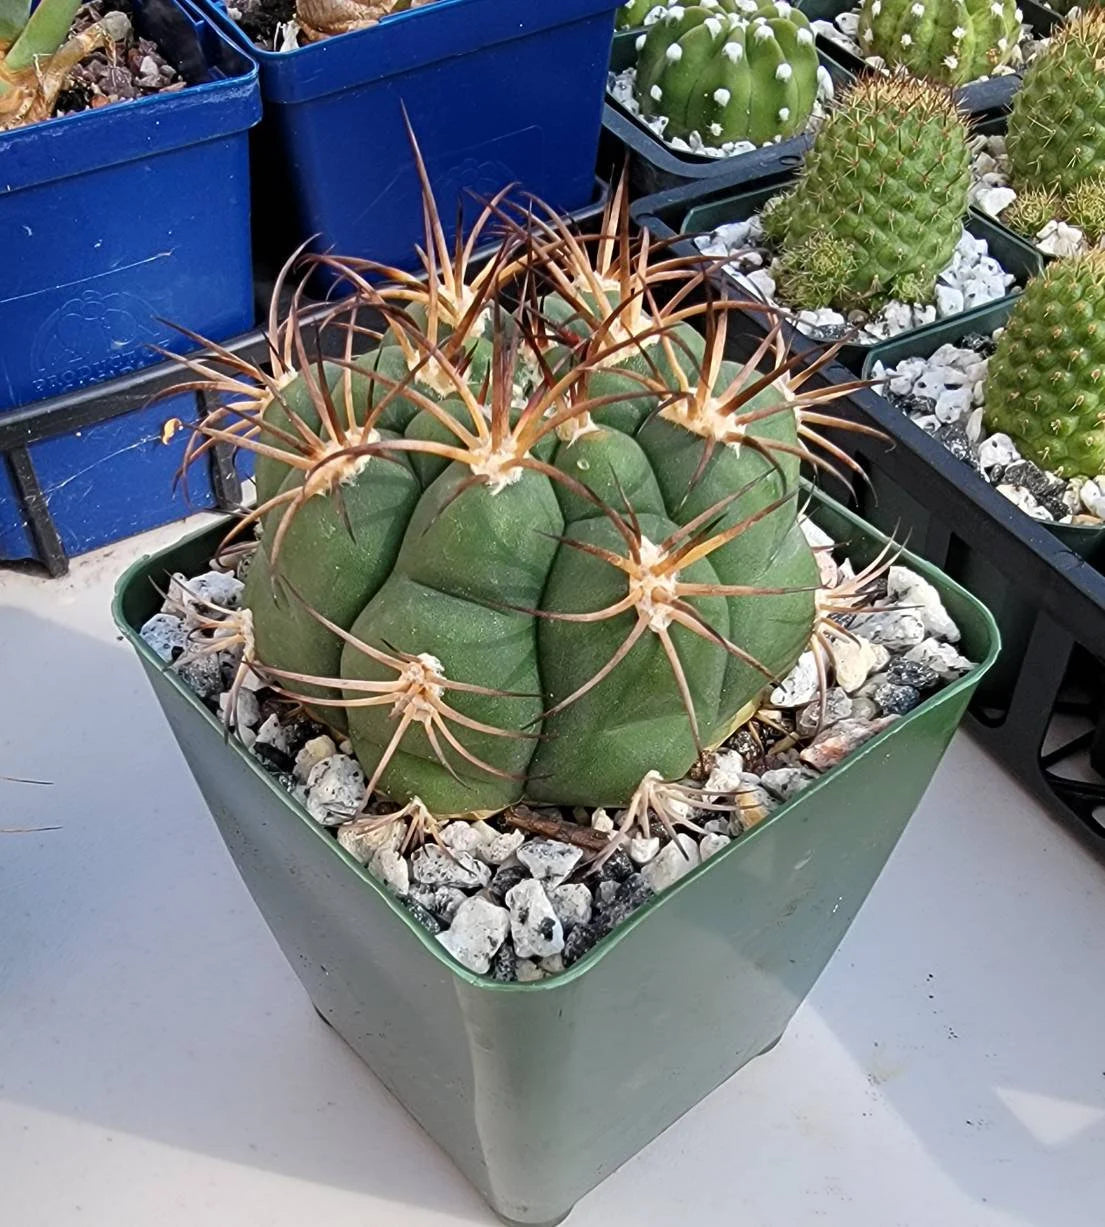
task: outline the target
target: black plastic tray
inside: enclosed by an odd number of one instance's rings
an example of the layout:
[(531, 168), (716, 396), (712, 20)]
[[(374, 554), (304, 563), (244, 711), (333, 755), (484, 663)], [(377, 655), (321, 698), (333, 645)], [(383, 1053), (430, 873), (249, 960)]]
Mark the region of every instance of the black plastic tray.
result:
[[(676, 189), (637, 201), (632, 207), (633, 219), (659, 239), (672, 241), (672, 252), (687, 255), (699, 253), (691, 238), (679, 239), (680, 235), (708, 232), (724, 222), (747, 219), (792, 182), (795, 172), (790, 170), (766, 176), (752, 187), (731, 177)], [(1034, 247), (983, 213), (971, 209), (965, 223), (967, 229), (977, 237), (986, 239), (991, 253), (1016, 277), (1018, 286), (1042, 269), (1042, 257)], [(840, 351), (839, 362), (859, 373), (873, 345), (848, 344)], [(793, 343), (808, 346), (816, 343), (788, 326), (787, 331)], [(734, 281), (719, 268), (714, 277), (728, 283), (736, 294), (741, 294)], [(913, 335), (920, 330), (899, 334), (904, 337)]]
[[(631, 190), (634, 197), (645, 196), (687, 184), (701, 184), (720, 175), (738, 176), (741, 181), (753, 181), (788, 167), (798, 166), (811, 138), (805, 134), (756, 150), (723, 158), (677, 152), (660, 139), (642, 122), (614, 101), (608, 92), (604, 110), (603, 131), (600, 159), (606, 167), (613, 169), (628, 160)], [(636, 29), (615, 35), (611, 56), (611, 71), (618, 72), (631, 65), (635, 58), (635, 42), (642, 30)], [(850, 80), (852, 74), (836, 60), (822, 53), (820, 58), (839, 88)]]
[[(970, 83), (955, 90), (956, 99), (961, 108), (972, 113), (985, 112), (1008, 105), (1021, 83), (1021, 74), (1006, 74)], [(1033, 0), (1020, 0), (1019, 6), (1026, 24), (1037, 34), (1045, 35), (1064, 19)], [(811, 20), (832, 21), (840, 13), (855, 7), (857, 0), (799, 0), (797, 7)], [(818, 35), (818, 45), (823, 54), (840, 64), (854, 75), (870, 70), (863, 59), (853, 54), (832, 39)]]

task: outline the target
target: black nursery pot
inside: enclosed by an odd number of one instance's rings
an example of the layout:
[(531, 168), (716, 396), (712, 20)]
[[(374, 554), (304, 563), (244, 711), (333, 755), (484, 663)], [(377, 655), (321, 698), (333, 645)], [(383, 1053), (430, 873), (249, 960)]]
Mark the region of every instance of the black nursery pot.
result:
[[(767, 201), (793, 184), (797, 172), (792, 170), (769, 178), (751, 187), (742, 188), (728, 179), (725, 184), (696, 185), (643, 199), (633, 207), (633, 216), (638, 225), (648, 229), (656, 239), (673, 241), (672, 252), (689, 255), (700, 254), (691, 236), (710, 232), (724, 223), (748, 219), (761, 210)], [(1016, 278), (1016, 294), (1029, 278), (1042, 270), (1042, 258), (1035, 248), (985, 215), (972, 209), (965, 220), (966, 229), (977, 238), (986, 239), (990, 253)], [(850, 343), (842, 347), (838, 360), (858, 375), (875, 345)], [(792, 340), (803, 347), (822, 343), (803, 335), (787, 324), (787, 332)], [(735, 290), (738, 284), (719, 269), (715, 275)], [(922, 329), (914, 329), (898, 335), (903, 338), (915, 335)], [(939, 322), (953, 323), (966, 312)], [(998, 302), (1010, 302), (1007, 296)]]
[[(971, 82), (954, 90), (956, 101), (963, 110), (975, 114), (1006, 106), (1020, 87), (1021, 74), (1011, 73)], [(1051, 10), (1031, 0), (1020, 0), (1019, 6), (1022, 12), (1024, 21), (1037, 36), (1045, 36), (1064, 19)], [(840, 14), (856, 8), (859, 0), (799, 0), (797, 6), (811, 21), (820, 20), (831, 22)], [(831, 38), (819, 34), (817, 43), (823, 54), (855, 75), (872, 71), (862, 58), (852, 53)]]
[[(796, 164), (812, 140), (807, 133), (755, 150), (722, 158), (677, 151), (660, 138), (643, 122), (614, 100), (608, 91), (604, 113), (602, 160), (609, 169), (616, 171), (627, 161), (632, 195), (647, 196), (689, 184), (704, 186), (720, 175), (727, 176), (727, 181), (753, 182)], [(642, 30), (636, 29), (616, 35), (613, 42), (610, 69), (616, 73), (632, 66), (636, 58), (635, 43)], [(838, 90), (852, 80), (852, 73), (822, 53), (819, 60), (831, 75)]]

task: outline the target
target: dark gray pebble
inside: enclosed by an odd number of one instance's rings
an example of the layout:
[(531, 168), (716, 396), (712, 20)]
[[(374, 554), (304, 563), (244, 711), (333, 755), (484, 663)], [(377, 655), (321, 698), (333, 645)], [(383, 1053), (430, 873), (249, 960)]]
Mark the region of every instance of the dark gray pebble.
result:
[(406, 899), (404, 903), (411, 915), (421, 927), (434, 936), (441, 931), (444, 927), (439, 920), (423, 907), (412, 899)]
[(612, 880), (618, 882), (622, 882), (629, 878), (634, 872), (634, 867), (632, 862), (624, 848), (618, 848), (602, 866), (600, 876), (602, 880)]
[(569, 966), (591, 950), (607, 930), (600, 925), (593, 923), (576, 925), (568, 935), (562, 953), (562, 957), (565, 967)]
[(936, 671), (924, 663), (898, 657), (891, 660), (884, 671), (888, 682), (898, 686), (913, 687), (920, 691), (932, 690), (939, 684), (940, 678)]
[(915, 708), (921, 700), (920, 691), (913, 686), (882, 683), (871, 690), (870, 697), (879, 707), (883, 714), (905, 714)]
[(523, 880), (531, 876), (529, 872), (523, 865), (505, 865), (498, 868), (487, 887), (487, 893), (493, 901), (500, 905), (504, 905), (505, 896), (509, 890)]
[(516, 981), (517, 956), (512, 942), (509, 936), (493, 957), (488, 974), (492, 980), (507, 983)]
[(974, 462), (974, 451), (964, 428), (956, 422), (940, 427), (935, 433), (935, 437), (957, 458), (968, 463)]
[(988, 335), (977, 333), (969, 333), (960, 339), (958, 345), (963, 348), (970, 349), (983, 355), (991, 355), (996, 347), (993, 338)]

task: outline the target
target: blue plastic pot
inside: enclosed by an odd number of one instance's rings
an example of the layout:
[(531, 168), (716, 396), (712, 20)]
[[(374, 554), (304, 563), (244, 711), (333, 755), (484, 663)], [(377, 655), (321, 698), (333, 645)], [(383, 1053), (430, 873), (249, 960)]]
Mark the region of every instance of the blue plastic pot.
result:
[[(452, 230), (458, 201), (471, 192), (485, 197), (514, 182), (564, 213), (586, 206), (591, 200), (616, 0), (444, 0), (385, 18), (378, 25), (283, 53), (259, 51), (213, 0), (206, 9), (259, 63), (266, 116), (255, 137), (254, 162), (258, 253), (277, 263), (303, 239), (317, 235), (316, 247), (410, 267), (415, 244), (423, 241), (421, 197), (403, 114), (405, 107), (423, 153), (446, 226)], [(469, 200), (467, 218), (478, 209)]]
[[(254, 319), (249, 224), (248, 130), (261, 116), (257, 69), (187, 0), (133, 0), (138, 33), (154, 39), (189, 84), (181, 90), (59, 118), (0, 134), (0, 245), (7, 271), (0, 294), (0, 411), (57, 396), (156, 362), (151, 343), (180, 351), (191, 346), (165, 319), (219, 340), (249, 329)], [(171, 477), (180, 459), (180, 448), (160, 445), (160, 425), (173, 415), (192, 417), (194, 401), (190, 398), (33, 444), (29, 452), (68, 553), (78, 553), (188, 513), (188, 506), (171, 492)], [(35, 556), (7, 465), (0, 461), (0, 560)], [(194, 507), (212, 506), (211, 492), (200, 484), (192, 489)]]

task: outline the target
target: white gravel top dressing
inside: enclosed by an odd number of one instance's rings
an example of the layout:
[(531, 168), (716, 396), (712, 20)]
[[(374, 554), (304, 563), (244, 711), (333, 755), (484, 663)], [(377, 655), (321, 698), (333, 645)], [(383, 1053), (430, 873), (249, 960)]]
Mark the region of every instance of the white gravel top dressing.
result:
[(1071, 524), (1100, 525), (1105, 519), (1105, 474), (1092, 480), (1077, 478), (1066, 480), (1022, 457), (1012, 439), (1004, 433), (988, 434), (983, 422), (983, 408), (989, 356), (1001, 329), (990, 336), (965, 337), (959, 344), (944, 344), (928, 357), (911, 357), (890, 368), (875, 362), (873, 375), (887, 380), (881, 390), (888, 400), (980, 474), (1001, 493), (1035, 520)]
[(765, 238), (758, 214), (749, 219), (728, 223), (695, 240), (701, 252), (713, 256), (733, 255), (733, 261), (724, 268), (743, 292), (779, 310), (805, 335), (820, 341), (834, 341), (856, 329), (853, 343), (870, 346), (902, 333), (1005, 297), (1016, 280), (989, 252), (987, 242), (964, 229), (951, 261), (938, 279), (932, 303), (910, 304), (892, 300), (874, 315), (858, 310), (846, 315), (833, 309), (796, 310), (778, 297), (773, 267), (774, 251)]
[[(1010, 165), (1004, 136), (999, 134), (989, 136), (980, 134), (971, 140), (971, 171), (972, 175), (971, 202), (976, 208), (1000, 221), (1018, 196), (1010, 180)], [(1034, 236), (1035, 245), (1041, 252), (1054, 257), (1072, 256), (1090, 250), (1092, 246), (1081, 229), (1071, 225), (1059, 216), (1048, 221)], [(1105, 236), (1095, 246), (1105, 248)]]
[[(226, 714), (235, 678), (245, 672), (233, 715), (233, 735), (347, 853), (367, 870), (454, 959), (473, 972), (508, 982), (534, 982), (563, 972), (645, 904), (731, 844), (877, 733), (973, 666), (959, 650), (960, 632), (931, 583), (903, 565), (860, 575), (821, 530), (805, 519), (802, 525), (817, 555), (822, 585), (864, 608), (824, 628), (827, 691), (822, 705), (813, 651), (804, 652), (789, 674), (766, 694), (758, 715), (707, 756), (703, 770), (664, 802), (666, 818), (649, 802), (643, 815), (605, 809), (515, 806), (488, 819), (434, 820), (415, 801), (401, 811), (384, 797), (365, 798), (365, 777), (350, 744), (304, 715), (247, 666), (236, 629), (249, 622), (238, 576), (213, 571), (189, 580), (175, 576), (163, 608), (141, 628), (144, 641), (213, 711)], [(219, 610), (206, 603), (209, 592), (218, 591)]]
[[(617, 73), (609, 73), (608, 91), (615, 101), (646, 127), (669, 148), (675, 152), (720, 159), (747, 153), (779, 143), (782, 137), (758, 146), (750, 141), (726, 142), (718, 146), (703, 139), (699, 133), (693, 131), (688, 139), (674, 137), (668, 138), (664, 134), (668, 121), (667, 117), (647, 118), (641, 115), (634, 91), (636, 75), (635, 67), (630, 67)], [(832, 77), (824, 66), (818, 66), (818, 93), (806, 131), (813, 131), (826, 114), (826, 107), (835, 95)]]
[[(879, 55), (864, 56), (858, 41), (861, 6), (857, 5), (839, 14), (832, 20), (816, 20), (811, 22), (811, 26), (816, 33), (864, 62), (868, 67), (878, 70), (885, 70), (885, 63)], [(1026, 23), (1022, 27), (1017, 49), (1012, 64), (997, 67), (993, 73), (981, 76), (975, 81), (983, 81), (1019, 72), (1048, 40), (1039, 38)]]

